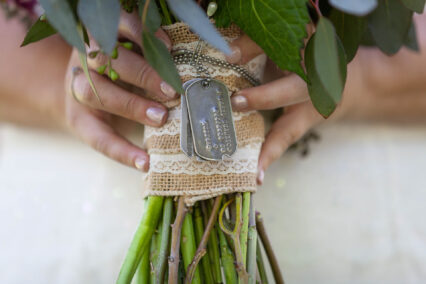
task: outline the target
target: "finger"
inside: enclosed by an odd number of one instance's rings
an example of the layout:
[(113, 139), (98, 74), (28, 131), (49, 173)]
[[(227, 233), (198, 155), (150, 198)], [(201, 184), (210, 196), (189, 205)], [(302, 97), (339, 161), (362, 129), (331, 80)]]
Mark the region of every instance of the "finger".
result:
[(232, 54), (226, 57), (228, 62), (236, 64), (244, 64), (250, 61), (250, 60), (263, 53), (263, 50), (252, 40), (246, 35), (243, 35), (231, 42), (230, 46), (232, 50)]
[(263, 85), (251, 88), (240, 90), (231, 97), (232, 106), (235, 111), (261, 110), (274, 109), (278, 107), (282, 107), (291, 105), (305, 101), (309, 99), (308, 89), (306, 83), (298, 76), (294, 74), (290, 75)]
[(89, 112), (80, 112), (71, 119), (70, 120), (71, 128), (82, 140), (96, 150), (117, 161), (123, 164), (140, 170), (146, 172), (149, 168), (149, 155), (144, 151), (117, 134), (109, 125)]
[[(163, 101), (164, 101), (176, 98), (177, 94), (175, 90), (163, 80), (161, 78), (158, 74), (148, 63), (143, 57), (136, 53), (120, 46), (118, 48), (118, 58), (111, 61), (112, 67), (119, 75), (121, 80), (135, 86), (149, 91), (156, 97)], [(95, 58), (88, 57), (88, 64), (90, 68), (95, 69), (108, 63), (108, 57), (102, 53), (98, 53)], [(91, 44), (88, 53), (97, 49), (96, 44)]]
[(91, 77), (98, 93), (100, 100), (96, 97), (85, 76), (81, 71), (79, 74), (76, 74), (73, 82), (74, 96), (80, 103), (93, 108), (101, 110), (145, 124), (153, 126), (160, 126), (165, 123), (167, 116), (167, 109), (162, 105), (129, 92), (119, 87), (104, 77), (94, 72), (91, 72)]
[(279, 158), (287, 149), (291, 145), (297, 141), (313, 126), (323, 120), (321, 116), (314, 108), (311, 102), (305, 102), (290, 109), (286, 112), (276, 121), (275, 121), (266, 137), (261, 149), (261, 152), (259, 157), (258, 174), (258, 182), (260, 185), (263, 181), (264, 171), (269, 167), (271, 163)]
[[(119, 23), (119, 35), (128, 39), (136, 43), (142, 48), (141, 41), (142, 30), (142, 25), (141, 20), (136, 9), (134, 12), (130, 13), (122, 10)], [(155, 35), (164, 43), (169, 50), (171, 49), (171, 42), (167, 34), (160, 28), (156, 31)]]

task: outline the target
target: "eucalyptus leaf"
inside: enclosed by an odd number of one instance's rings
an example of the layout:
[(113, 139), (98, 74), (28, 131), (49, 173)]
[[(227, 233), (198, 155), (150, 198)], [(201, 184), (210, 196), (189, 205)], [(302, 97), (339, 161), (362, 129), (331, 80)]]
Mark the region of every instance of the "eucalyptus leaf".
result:
[(418, 45), (416, 33), (416, 29), (414, 21), (411, 24), (405, 40), (404, 45), (408, 48), (414, 51), (419, 51), (419, 47)]
[(146, 30), (142, 31), (142, 41), (143, 51), (145, 58), (151, 66), (155, 69), (162, 79), (166, 81), (169, 85), (173, 87), (175, 91), (179, 93), (183, 93), (182, 84), (181, 80), (170, 53), (162, 41), (157, 38), (154, 34)]
[(407, 8), (398, 0), (381, 0), (378, 6), (368, 17), (368, 26), (375, 43), (381, 50), (387, 54), (394, 54), (403, 46), (412, 21), (412, 11)]
[(48, 37), (54, 34), (56, 34), (56, 30), (46, 21), (48, 20), (42, 20), (39, 18), (31, 27), (27, 33), (21, 45), (21, 47)]
[[(333, 113), (341, 99), (342, 93), (331, 93), (321, 80), (318, 73), (317, 62), (327, 65), (327, 58), (315, 58), (315, 50), (317, 42), (316, 38), (316, 34), (314, 34), (309, 41), (305, 49), (305, 65), (309, 81), (308, 86), (309, 95), (314, 106), (321, 115), (326, 118), (330, 116)], [(339, 64), (339, 72), (344, 83), (346, 79), (346, 72), (347, 66), (343, 46), (337, 37), (335, 36), (337, 52), (334, 56), (336, 57)]]
[(347, 13), (359, 16), (363, 16), (366, 15), (372, 11), (377, 7), (378, 1), (379, 0), (329, 0), (329, 3), (335, 8)]
[[(226, 23), (228, 15), (251, 39), (255, 41), (274, 62), (282, 69), (294, 72), (306, 80), (306, 76), (301, 65), (301, 56), (300, 51), (304, 45), (303, 40), (307, 35), (306, 26), (310, 20), (306, 5), (306, 1), (294, 0), (265, 0), (261, 1), (249, 0), (242, 1), (236, 0), (222, 0), (218, 2), (218, 18), (222, 17), (222, 21)], [(223, 5), (226, 9), (221, 8)]]
[(47, 18), (49, 22), (61, 35), (68, 43), (75, 47), (81, 52), (85, 52), (85, 48), (84, 43), (77, 30), (77, 23), (73, 12), (68, 2), (63, 0), (39, 0), (40, 3), (45, 12)]
[[(336, 102), (340, 99), (341, 94), (343, 91), (346, 77), (346, 73), (342, 73), (340, 58), (338, 55), (338, 47), (336, 34), (333, 25), (327, 18), (321, 17), (318, 22), (314, 40), (315, 45), (314, 52), (315, 67), (319, 78), (323, 85), (330, 95), (334, 98)], [(346, 59), (344, 55), (345, 63), (346, 66)]]
[[(149, 31), (153, 32), (157, 31), (160, 26), (162, 21), (161, 16), (158, 10), (158, 8), (155, 2), (156, 1), (150, 0), (145, 21), (144, 25)], [(144, 7), (145, 7), (146, 0), (139, 0), (139, 14), (141, 18), (142, 16)]]
[(178, 17), (182, 21), (188, 24), (191, 29), (196, 33), (203, 39), (218, 49), (226, 54), (230, 54), (231, 50), (227, 43), (215, 28), (208, 18), (205, 12), (192, 0), (167, 0), (170, 8), (176, 17)]
[(106, 54), (110, 54), (116, 45), (118, 32), (118, 27), (120, 15), (120, 3), (116, 0), (79, 0), (77, 10), (79, 17), (101, 48)]
[(342, 42), (347, 58), (347, 62), (350, 62), (354, 57), (357, 51), (359, 45), (364, 33), (366, 26), (366, 20), (364, 17), (360, 17), (347, 14), (335, 9), (331, 12), (329, 17), (335, 27), (336, 33), (339, 37)]
[(401, 0), (404, 5), (411, 10), (417, 13), (423, 13), (424, 8), (425, 4), (425, 0)]

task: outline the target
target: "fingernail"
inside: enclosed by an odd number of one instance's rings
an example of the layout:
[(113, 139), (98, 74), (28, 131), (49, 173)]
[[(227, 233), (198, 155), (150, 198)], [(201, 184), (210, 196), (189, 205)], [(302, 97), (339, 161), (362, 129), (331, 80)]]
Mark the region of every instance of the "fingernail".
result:
[(160, 88), (164, 95), (165, 95), (170, 98), (174, 98), (176, 95), (176, 91), (168, 84), (164, 81), (160, 83)]
[(246, 108), (248, 107), (248, 103), (247, 98), (241, 95), (231, 96), (231, 103), (233, 107), (233, 108), (241, 110)]
[(143, 158), (138, 157), (140, 158), (136, 158), (135, 163), (135, 167), (140, 170), (145, 171), (147, 170), (145, 170), (146, 160)]
[(263, 169), (259, 169), (258, 172), (257, 177), (257, 181), (258, 185), (262, 185), (263, 184), (264, 176), (264, 171)]
[(234, 64), (240, 62), (241, 58), (241, 51), (239, 47), (234, 46), (230, 49), (232, 49), (232, 51), (230, 55), (226, 56), (227, 61)]
[(166, 115), (166, 111), (164, 109), (157, 107), (151, 107), (147, 109), (146, 114), (149, 119), (154, 122), (158, 124), (161, 124), (165, 115)]

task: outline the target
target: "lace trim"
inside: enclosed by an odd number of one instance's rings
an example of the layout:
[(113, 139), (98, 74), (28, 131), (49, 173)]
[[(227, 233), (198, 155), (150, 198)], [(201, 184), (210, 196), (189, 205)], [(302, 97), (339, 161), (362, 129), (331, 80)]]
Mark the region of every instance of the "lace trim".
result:
[(149, 173), (153, 172), (158, 173), (186, 174), (193, 175), (208, 175), (236, 173), (238, 174), (243, 173), (256, 173), (257, 171), (258, 156), (260, 151), (261, 144), (257, 144), (256, 147), (246, 147), (238, 149), (232, 158), (221, 161), (199, 161), (194, 158), (190, 158), (183, 154), (174, 154), (170, 155), (158, 154), (151, 154), (150, 159), (150, 166)]

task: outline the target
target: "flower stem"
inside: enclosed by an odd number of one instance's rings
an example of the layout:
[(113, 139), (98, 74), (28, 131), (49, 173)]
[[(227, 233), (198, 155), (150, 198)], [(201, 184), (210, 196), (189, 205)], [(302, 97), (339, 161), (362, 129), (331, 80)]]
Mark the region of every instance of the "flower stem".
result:
[[(191, 263), (196, 251), (196, 247), (194, 230), (192, 213), (188, 212), (185, 217), (183, 223), (182, 227), (181, 246), (181, 251), (184, 265), (186, 272)], [(201, 284), (200, 273), (197, 267), (195, 270), (193, 279), (191, 283), (197, 284)]]
[(234, 258), (232, 252), (227, 244), (225, 236), (222, 230), (218, 230), (219, 240), (220, 241), (221, 253), (222, 267), (223, 265), (225, 279), (227, 284), (236, 284), (238, 283), (236, 270), (234, 264)]
[(154, 284), (155, 278), (155, 267), (157, 262), (158, 256), (158, 248), (161, 240), (157, 230), (153, 235), (151, 239), (150, 252), (150, 283), (153, 284)]
[(266, 271), (264, 264), (263, 258), (260, 245), (259, 239), (257, 239), (256, 254), (257, 267), (259, 272), (259, 276), (261, 281), (261, 284), (268, 284), (268, 281)]
[(172, 22), (168, 8), (165, 2), (165, 0), (159, 0), (159, 2), (161, 9), (163, 13), (164, 18), (163, 19), (166, 25), (171, 25), (172, 23)]
[(150, 271), (149, 264), (149, 252), (147, 249), (144, 253), (140, 262), (139, 265), (137, 272), (137, 279), (136, 284), (149, 284), (149, 275), (150, 277), (149, 269)]
[(249, 214), (251, 206), (250, 205), (251, 193), (249, 192), (244, 192), (243, 195), (242, 216), (243, 219), (240, 236), (241, 250), (241, 252), (243, 261), (243, 265), (246, 266), (247, 254), (247, 244), (249, 221)]
[(161, 244), (159, 248), (159, 253), (156, 268), (155, 280), (154, 283), (156, 284), (160, 284), (164, 283), (164, 275), (165, 273), (168, 253), (170, 236), (170, 226), (172, 217), (173, 209), (173, 201), (171, 197), (165, 199), (163, 211), (162, 227), (161, 234)]
[[(249, 213), (248, 233), (247, 256), (247, 271), (249, 275), (249, 284), (255, 284), (256, 282), (256, 252), (257, 238), (256, 223), (255, 219), (253, 202), (250, 200), (251, 202)], [(251, 199), (251, 195), (250, 198)]]
[[(207, 249), (210, 260), (212, 267), (213, 272), (213, 276), (215, 283), (222, 283), (222, 275), (220, 261), (219, 243), (218, 239), (217, 230), (217, 225), (215, 224), (212, 228), (209, 240), (207, 244)], [(208, 224), (207, 217), (210, 211), (208, 201), (203, 201), (201, 204), (204, 219), (204, 223)]]
[(138, 266), (142, 256), (148, 248), (151, 238), (157, 226), (162, 210), (163, 202), (164, 198), (157, 196), (149, 196), (146, 204), (146, 208), (143, 216), (139, 226), (135, 234), (127, 254), (120, 271), (116, 284), (130, 284)]
[(284, 282), (281, 271), (280, 270), (279, 265), (271, 245), (270, 241), (268, 237), (263, 223), (263, 219), (258, 211), (257, 213), (256, 211), (256, 225), (258, 233), (266, 253), (269, 262), (273, 273), (274, 278), (276, 283), (283, 284)]
[(179, 279), (179, 256), (180, 244), (182, 224), (185, 216), (187, 212), (187, 209), (184, 203), (184, 198), (180, 197), (178, 202), (178, 206), (175, 220), (172, 226), (171, 252), (169, 259), (169, 271), (168, 284), (177, 284)]

